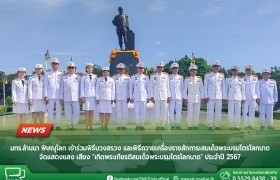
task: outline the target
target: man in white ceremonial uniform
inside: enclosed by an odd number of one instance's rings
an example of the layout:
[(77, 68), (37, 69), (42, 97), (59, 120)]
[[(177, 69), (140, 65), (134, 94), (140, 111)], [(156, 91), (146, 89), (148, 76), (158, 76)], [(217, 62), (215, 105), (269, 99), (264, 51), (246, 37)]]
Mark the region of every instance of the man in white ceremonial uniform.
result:
[[(60, 84), (61, 78), (63, 74), (59, 69), (59, 61), (56, 57), (52, 60), (51, 67), (52, 65), (52, 70), (48, 72), (46, 72), (44, 82), (44, 98), (47, 104), (48, 116), (48, 121), (53, 124), (53, 128), (54, 126), (56, 130), (61, 130), (60, 124), (62, 111), (62, 107), (60, 103), (60, 99), (59, 95), (60, 91)], [(56, 116), (54, 119), (54, 110), (55, 109)]]
[(18, 70), (18, 77), (12, 81), (12, 97), (13, 107), (13, 111), (16, 115), (16, 120), (18, 124), (25, 123), (26, 117), (26, 113), (30, 112), (29, 111), (28, 100), (28, 82), (29, 81), (25, 80), (26, 70), (24, 67), (20, 67)]
[(103, 67), (102, 70), (102, 74), (103, 76), (98, 78), (96, 84), (96, 101), (98, 105), (100, 122), (101, 122), (102, 130), (108, 130), (108, 126), (110, 118), (112, 111), (113, 104), (115, 99), (115, 83), (113, 78), (109, 76), (109, 68), (107, 67)]
[(146, 117), (146, 112), (147, 102), (149, 102), (149, 78), (147, 75), (143, 74), (145, 65), (141, 62), (140, 62), (136, 64), (137, 70), (138, 73), (132, 76), (130, 80), (130, 85), (129, 89), (130, 101), (132, 103), (134, 103), (134, 107), (136, 123), (136, 130), (145, 130), (144, 125)]
[(168, 103), (170, 102), (171, 98), (169, 83), (169, 75), (163, 71), (164, 66), (164, 62), (160, 61), (157, 65), (157, 72), (151, 76), (150, 81), (150, 93), (151, 101), (155, 104), (156, 122), (156, 130), (164, 130), (165, 128), (165, 122), (167, 118)]
[(245, 87), (244, 80), (238, 76), (239, 67), (237, 65), (233, 65), (231, 68), (231, 77), (227, 78), (226, 79), (226, 86), (224, 94), (224, 100), (225, 98), (228, 104), (228, 125), (230, 130), (239, 130), (241, 114), (241, 104), (243, 104), (244, 103), (246, 99), (245, 94)]
[(125, 74), (125, 68), (126, 68), (125, 64), (121, 63), (120, 63), (116, 66), (118, 74), (113, 76), (113, 78), (115, 81), (115, 87), (116, 85), (115, 91), (116, 89), (115, 96), (115, 105), (117, 119), (117, 123), (118, 125), (117, 130), (124, 130), (128, 129), (126, 128), (128, 116), (128, 104), (130, 100), (129, 95), (129, 85), (130, 79), (129, 75)]
[(242, 109), (243, 121), (244, 119), (243, 125), (245, 129), (254, 130), (255, 112), (257, 104), (256, 101), (259, 100), (260, 95), (259, 88), (259, 83), (258, 78), (257, 76), (252, 74), (253, 72), (253, 66), (251, 65), (247, 65), (245, 68), (245, 75), (244, 79), (245, 87), (245, 93), (246, 99), (244, 104), (242, 104)]
[(261, 130), (264, 130), (266, 126), (268, 130), (274, 130), (273, 123), (273, 109), (276, 102), (278, 102), (278, 97), (277, 84), (275, 80), (271, 79), (270, 78), (271, 71), (270, 68), (265, 68), (262, 72), (262, 78), (259, 82), (260, 97), (259, 102), (258, 100), (260, 114), (259, 115)]
[(204, 92), (205, 100), (207, 104), (207, 118), (209, 125), (209, 130), (211, 130), (215, 127), (216, 131), (221, 129), (221, 115), (223, 99), (223, 94), (225, 87), (225, 81), (224, 74), (220, 73), (219, 74), (220, 66), (220, 62), (219, 60), (215, 60), (212, 64), (212, 72), (205, 75), (204, 82)]
[(201, 102), (204, 97), (204, 93), (203, 82), (202, 78), (199, 76), (197, 76), (197, 71), (198, 67), (195, 64), (191, 63), (189, 67), (189, 69), (191, 76), (185, 79), (184, 86), (184, 104), (187, 105), (187, 119), (188, 129), (191, 130), (197, 130), (198, 128), (200, 113)]
[(95, 106), (96, 101), (96, 97), (95, 99), (96, 93), (96, 83), (97, 77), (94, 73), (93, 75), (93, 63), (87, 63), (86, 66), (86, 72), (87, 74), (81, 77), (81, 82), (80, 93), (81, 101), (83, 108), (84, 112), (85, 110), (86, 128), (88, 130), (93, 130), (92, 125), (93, 127), (93, 122), (94, 112), (96, 105)]
[(169, 118), (171, 125), (171, 129), (173, 130), (175, 129), (180, 130), (181, 128), (182, 107), (183, 97), (183, 91), (184, 83), (183, 85), (184, 77), (178, 74), (179, 70), (179, 65), (177, 62), (173, 62), (170, 67), (172, 73), (169, 77), (169, 84), (170, 88), (171, 100), (169, 104)]
[(80, 103), (79, 99), (80, 91), (80, 76), (75, 73), (76, 71), (76, 67), (75, 62), (71, 61), (67, 63), (67, 74), (61, 77), (60, 98), (61, 105), (64, 105), (64, 110), (67, 123), (67, 130), (76, 130), (77, 128), (78, 121), (80, 116)]
[(30, 106), (30, 110), (32, 113), (32, 118), (34, 123), (43, 123), (44, 121), (44, 113), (45, 113), (47, 109), (45, 100), (44, 99), (44, 77), (42, 74), (42, 68), (43, 68), (42, 64), (36, 64), (35, 67), (35, 74), (29, 78), (28, 89), (28, 101)]

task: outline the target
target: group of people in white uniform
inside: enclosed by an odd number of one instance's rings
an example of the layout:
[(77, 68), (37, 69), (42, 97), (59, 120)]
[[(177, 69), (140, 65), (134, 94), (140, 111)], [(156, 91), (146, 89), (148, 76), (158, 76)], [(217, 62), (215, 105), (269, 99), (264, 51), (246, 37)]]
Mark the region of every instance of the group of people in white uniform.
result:
[[(67, 65), (67, 73), (59, 72), (59, 59), (53, 58), (51, 64), (52, 70), (42, 74), (42, 64), (35, 64), (35, 74), (30, 77), (26, 81), (26, 69), (21, 66), (18, 70), (18, 77), (12, 81), (12, 91), (13, 111), (16, 115), (16, 119), (18, 123), (25, 123), (26, 115), (31, 110), (33, 123), (44, 123), (44, 115), (47, 111), (48, 117), (48, 122), (52, 123), (55, 130), (61, 130), (61, 118), (63, 106), (67, 125), (67, 130), (76, 130), (80, 116), (80, 104), (85, 112), (86, 126), (87, 130), (93, 130), (93, 123), (94, 111), (98, 112), (101, 125), (101, 129), (107, 130), (114, 103), (117, 120), (117, 130), (126, 130), (128, 118), (135, 120), (136, 126), (136, 130), (145, 130), (145, 126), (147, 103), (153, 102), (155, 115), (154, 120), (156, 126), (156, 130), (165, 130), (167, 126), (167, 119), (169, 119), (171, 130), (181, 130), (182, 110), (183, 102), (187, 107), (187, 124), (189, 130), (198, 130), (200, 115), (200, 108), (202, 103), (207, 103), (207, 118), (209, 130), (221, 130), (222, 104), (228, 104), (228, 128), (231, 130), (237, 130), (241, 127), (252, 130), (255, 126), (255, 112), (257, 105), (260, 113), (259, 118), (260, 129), (273, 129), (273, 108), (278, 99), (277, 85), (275, 80), (270, 79), (271, 69), (265, 68), (262, 72), (262, 78), (260, 81), (257, 76), (253, 74), (253, 66), (248, 64), (245, 68), (245, 77), (238, 77), (239, 67), (235, 65), (231, 67), (231, 76), (226, 79), (220, 71), (220, 61), (216, 60), (211, 64), (212, 68), (212, 72), (206, 74), (204, 79), (197, 75), (198, 66), (191, 62), (189, 69), (190, 77), (184, 77), (179, 74), (179, 63), (173, 62), (170, 67), (171, 74), (163, 72), (165, 64), (161, 60), (156, 66), (156, 73), (149, 76), (144, 73), (145, 64), (142, 62), (137, 63), (137, 74), (130, 76), (126, 74), (126, 64), (120, 63), (116, 66), (117, 70), (117, 74), (111, 77), (107, 66), (102, 68), (102, 76), (98, 77), (93, 71), (94, 67), (93, 63), (87, 63), (85, 66), (86, 75), (81, 76), (76, 73), (76, 64), (70, 60)], [(128, 103), (134, 104), (134, 117), (128, 117)]]

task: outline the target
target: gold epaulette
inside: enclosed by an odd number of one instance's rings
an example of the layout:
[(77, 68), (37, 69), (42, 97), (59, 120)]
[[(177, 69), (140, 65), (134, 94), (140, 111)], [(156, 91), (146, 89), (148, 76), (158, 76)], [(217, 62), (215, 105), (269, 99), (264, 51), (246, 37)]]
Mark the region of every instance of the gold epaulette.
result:
[(224, 73), (220, 72), (218, 73), (223, 76), (224, 76)]

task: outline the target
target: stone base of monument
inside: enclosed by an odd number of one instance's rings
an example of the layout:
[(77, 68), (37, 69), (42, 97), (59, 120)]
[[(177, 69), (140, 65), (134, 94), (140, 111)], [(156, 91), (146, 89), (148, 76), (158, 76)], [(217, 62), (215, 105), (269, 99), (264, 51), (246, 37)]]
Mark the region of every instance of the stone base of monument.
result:
[(120, 63), (122, 63), (126, 65), (126, 74), (131, 75), (136, 74), (137, 72), (136, 64), (138, 63), (140, 58), (139, 53), (138, 51), (134, 50), (126, 50), (128, 51), (117, 50), (113, 49), (110, 55), (110, 75), (112, 76), (115, 74), (117, 74), (117, 71), (116, 66)]

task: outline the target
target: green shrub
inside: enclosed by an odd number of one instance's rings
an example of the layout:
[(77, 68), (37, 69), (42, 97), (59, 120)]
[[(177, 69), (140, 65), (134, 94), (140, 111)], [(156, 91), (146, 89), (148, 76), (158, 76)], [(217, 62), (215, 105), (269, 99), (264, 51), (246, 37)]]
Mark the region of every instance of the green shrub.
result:
[(6, 112), (13, 112), (13, 107), (11, 106), (6, 106), (7, 110)]
[(6, 106), (4, 107), (5, 106), (0, 106), (0, 114), (8, 112), (7, 111), (7, 107)]

